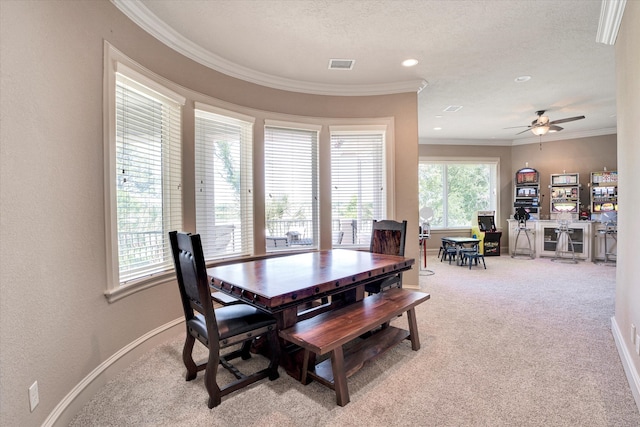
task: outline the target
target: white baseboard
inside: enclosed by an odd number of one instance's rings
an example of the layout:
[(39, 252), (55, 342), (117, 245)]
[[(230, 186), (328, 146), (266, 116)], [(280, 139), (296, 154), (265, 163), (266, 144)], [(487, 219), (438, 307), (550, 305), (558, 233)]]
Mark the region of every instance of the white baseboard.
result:
[(43, 423), (42, 427), (59, 426), (67, 426), (78, 412), (104, 385), (145, 353), (158, 345), (184, 333), (184, 316), (165, 324), (140, 337), (115, 353), (98, 366), (69, 392), (58, 404)]
[(611, 318), (612, 324), (612, 332), (624, 369), (638, 409), (640, 412), (640, 375), (633, 363), (633, 355), (628, 350), (628, 348), (625, 344), (623, 337), (614, 316)]

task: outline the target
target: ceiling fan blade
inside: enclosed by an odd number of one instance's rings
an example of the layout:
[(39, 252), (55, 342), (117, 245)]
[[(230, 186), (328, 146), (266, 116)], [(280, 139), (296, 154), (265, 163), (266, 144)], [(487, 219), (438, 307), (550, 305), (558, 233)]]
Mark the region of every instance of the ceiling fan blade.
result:
[(529, 128), (532, 126), (517, 126), (513, 127), (507, 127), (502, 129), (512, 129), (516, 128), (529, 127)]
[(556, 120), (549, 122), (550, 125), (558, 124), (563, 123), (579, 120), (583, 119), (586, 117), (584, 116), (578, 116), (574, 117)]
[(557, 132), (563, 130), (563, 128), (559, 126), (554, 125), (550, 125), (549, 128), (550, 131), (554, 131)]
[(519, 135), (523, 133), (528, 132), (531, 128), (530, 126), (529, 128), (518, 133), (515, 135)]

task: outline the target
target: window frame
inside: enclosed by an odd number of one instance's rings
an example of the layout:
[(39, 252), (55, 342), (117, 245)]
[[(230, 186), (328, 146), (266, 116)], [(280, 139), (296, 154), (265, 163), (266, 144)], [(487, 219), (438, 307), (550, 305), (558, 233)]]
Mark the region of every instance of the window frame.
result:
[[(421, 165), (426, 163), (433, 164), (453, 165), (466, 164), (488, 164), (495, 168), (492, 172), (491, 188), (490, 190), (492, 199), (496, 206), (488, 208), (495, 211), (495, 220), (496, 224), (500, 223), (500, 193), (498, 190), (500, 187), (500, 159), (496, 157), (439, 157), (423, 156), (419, 157), (418, 172), (419, 175)], [(445, 224), (444, 226), (436, 226), (431, 223), (431, 229), (441, 231), (451, 230), (458, 231), (472, 228), (474, 224), (467, 226), (449, 226), (447, 220), (447, 207), (446, 202), (448, 193), (443, 186), (442, 192), (442, 197), (445, 203), (443, 215)], [(443, 182), (446, 182), (446, 172), (443, 177)], [(420, 181), (418, 191), (420, 195)], [(420, 205), (423, 201), (419, 199)]]
[[(390, 129), (392, 122), (384, 120), (378, 120), (377, 124), (329, 125), (329, 140), (331, 144), (334, 135), (357, 136), (357, 135), (380, 134), (382, 137), (382, 152), (380, 161), (382, 165), (382, 176), (380, 180), (384, 187), (381, 204), (380, 211), (381, 216), (374, 214), (374, 219), (394, 219), (393, 215), (395, 203), (394, 192), (394, 175), (393, 171), (395, 162), (393, 145)], [(332, 239), (332, 248), (347, 248), (368, 249), (370, 245), (370, 238), (363, 238), (359, 236), (360, 243), (353, 242), (352, 244), (344, 243), (337, 245)], [(333, 162), (331, 162), (331, 179), (333, 182)], [(333, 207), (331, 211), (332, 219), (332, 235), (333, 233)], [(333, 192), (334, 186), (332, 181), (331, 189)], [(331, 200), (333, 206), (333, 194)], [(330, 151), (334, 150), (332, 145)], [(330, 157), (334, 154), (331, 152)]]
[[(180, 121), (181, 125), (184, 117), (183, 108), (186, 102), (185, 97), (169, 89), (162, 78), (148, 71), (129, 59), (105, 41), (104, 47), (103, 106), (104, 176), (105, 216), (106, 274), (106, 285), (105, 296), (109, 302), (113, 302), (140, 290), (173, 280), (174, 272), (173, 267), (132, 279), (122, 283), (120, 279), (118, 245), (116, 165), (116, 94), (117, 74), (121, 74), (128, 79), (138, 83), (178, 104), (181, 111)], [(182, 150), (182, 129), (180, 129), (180, 150)]]
[[(224, 259), (251, 256), (254, 252), (254, 232), (255, 224), (253, 212), (254, 206), (253, 151), (253, 137), (255, 121), (254, 117), (195, 101), (194, 108), (194, 169), (196, 181), (195, 220), (196, 233), (200, 234), (205, 239), (209, 234), (198, 229), (198, 221), (199, 217), (197, 188), (198, 173), (203, 171), (199, 171), (199, 162), (198, 155), (201, 151), (211, 149), (207, 147), (199, 147), (198, 130), (198, 119), (210, 120), (219, 124), (229, 124), (240, 128), (240, 149), (239, 158), (240, 192), (239, 196), (240, 210), (240, 232), (239, 241), (240, 249), (236, 251), (217, 254), (208, 253), (205, 245), (205, 253), (206, 261), (219, 261)], [(236, 241), (234, 232), (233, 238), (234, 246)], [(215, 170), (207, 168), (207, 173)], [(211, 117), (198, 117), (202, 115)]]
[[(306, 122), (294, 122), (270, 119), (264, 119), (263, 136), (264, 171), (263, 182), (265, 214), (265, 246), (264, 250), (266, 254), (305, 250), (317, 250), (320, 246), (320, 232), (321, 228), (320, 213), (320, 178), (321, 174), (320, 169), (320, 142), (322, 129), (322, 125)], [(312, 170), (311, 174), (312, 196), (311, 212), (312, 216), (312, 224), (311, 229), (308, 234), (312, 239), (312, 245), (296, 246), (285, 246), (283, 250), (276, 247), (270, 247), (267, 232), (268, 222), (266, 209), (268, 193), (267, 188), (267, 172), (268, 168), (266, 150), (267, 152), (267, 128), (279, 129), (315, 133), (315, 138), (312, 156)]]

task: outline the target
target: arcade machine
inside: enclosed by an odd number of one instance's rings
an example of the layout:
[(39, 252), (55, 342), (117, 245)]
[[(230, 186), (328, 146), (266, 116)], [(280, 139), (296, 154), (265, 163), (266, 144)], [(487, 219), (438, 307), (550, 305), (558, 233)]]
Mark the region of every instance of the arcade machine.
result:
[(472, 226), (472, 233), (476, 238), (480, 239), (479, 252), (486, 256), (500, 256), (500, 241), (502, 232), (496, 230), (495, 219), (495, 211), (476, 211), (476, 221), (477, 225)]

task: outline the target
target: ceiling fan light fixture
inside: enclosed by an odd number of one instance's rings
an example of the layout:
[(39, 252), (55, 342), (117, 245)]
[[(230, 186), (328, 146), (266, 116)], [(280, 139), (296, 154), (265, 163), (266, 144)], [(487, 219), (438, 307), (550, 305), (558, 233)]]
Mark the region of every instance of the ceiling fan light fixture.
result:
[(542, 126), (538, 126), (534, 127), (531, 129), (532, 133), (536, 135), (536, 136), (540, 136), (544, 135), (549, 132), (550, 128), (549, 126), (544, 125)]

